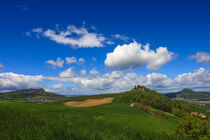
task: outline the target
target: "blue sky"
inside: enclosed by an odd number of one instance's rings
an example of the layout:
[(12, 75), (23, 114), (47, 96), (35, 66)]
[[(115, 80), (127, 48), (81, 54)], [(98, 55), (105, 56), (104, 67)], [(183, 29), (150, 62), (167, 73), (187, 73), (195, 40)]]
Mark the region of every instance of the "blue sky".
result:
[[(162, 92), (175, 91), (185, 88), (191, 88), (197, 90), (210, 90), (210, 72), (209, 68), (210, 56), (209, 52), (210, 44), (210, 2), (207, 0), (184, 0), (180, 1), (152, 0), (130, 1), (122, 0), (90, 1), (52, 0), (16, 0), (2, 0), (0, 7), (0, 15), (1, 19), (0, 26), (0, 45), (1, 49), (0, 54), (0, 91), (3, 91), (26, 88), (37, 88), (42, 87), (47, 90), (63, 94), (96, 94), (112, 92), (119, 92), (130, 89), (136, 84), (142, 84), (156, 90)], [(76, 57), (76, 62), (68, 63), (66, 59), (67, 57), (72, 59)], [(149, 43), (149, 52), (143, 48)], [(163, 46), (166, 50), (160, 49), (159, 53), (155, 50)], [(62, 77), (62, 72), (66, 72), (65, 77)], [(84, 59), (84, 62), (79, 61), (80, 57)], [(59, 64), (55, 62), (59, 57)]]

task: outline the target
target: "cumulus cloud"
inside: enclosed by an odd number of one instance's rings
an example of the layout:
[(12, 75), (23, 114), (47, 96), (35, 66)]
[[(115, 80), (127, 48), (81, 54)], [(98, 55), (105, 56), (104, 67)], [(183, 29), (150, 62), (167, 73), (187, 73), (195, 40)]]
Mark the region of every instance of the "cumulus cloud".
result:
[(59, 89), (64, 87), (65, 86), (61, 83), (59, 83), (52, 86), (54, 89)]
[(56, 88), (50, 87), (44, 88), (46, 91), (51, 92), (52, 92), (64, 95), (77, 95), (75, 94), (79, 95), (77, 94), (81, 92), (77, 92), (81, 90), (77, 89), (76, 89), (72, 87), (68, 86), (64, 86), (60, 88)]
[(63, 61), (59, 56), (56, 61), (52, 60), (49, 60), (44, 63), (50, 64), (53, 68), (59, 67), (62, 68), (64, 63), (64, 59)]
[(123, 35), (117, 34), (113, 35), (112, 36), (112, 37), (120, 40), (127, 41), (129, 40), (129, 37)]
[(57, 60), (49, 60), (44, 63), (46, 63), (51, 65), (53, 69), (54, 68), (58, 67), (62, 68), (64, 65), (64, 61), (66, 65), (67, 64), (70, 64), (75, 63), (80, 64), (84, 64), (85, 60), (84, 58), (79, 58), (77, 62), (77, 58), (73, 56), (71, 57), (66, 57), (64, 60), (59, 57), (58, 56)]
[(77, 27), (73, 25), (68, 25), (66, 29), (62, 31), (58, 31), (49, 29), (45, 31), (44, 31), (43, 35), (51, 40), (55, 41), (56, 43), (73, 46), (74, 47), (82, 48), (86, 48), (91, 47), (89, 48), (98, 47), (103, 47), (103, 42), (105, 41), (105, 37), (101, 34), (95, 33), (90, 33), (85, 27), (77, 28)]
[(108, 40), (106, 43), (106, 44), (111, 45), (115, 44), (115, 42)]
[(145, 85), (156, 89), (157, 87), (157, 89), (166, 88), (170, 87), (173, 83), (172, 84), (172, 79), (169, 79), (165, 74), (155, 73), (150, 73), (152, 74), (148, 74), (145, 78), (146, 78), (145, 82), (146, 81)]
[(3, 67), (2, 63), (1, 65), (0, 63), (0, 72)]
[(43, 29), (41, 28), (36, 28), (32, 29), (32, 32), (38, 33), (42, 33), (43, 31)]
[(210, 54), (209, 54), (206, 52), (197, 52), (196, 54), (189, 57), (189, 59), (194, 59), (199, 63), (206, 63), (210, 62)]
[(88, 91), (88, 90), (93, 92), (95, 90), (103, 90), (110, 89), (112, 87), (113, 83), (117, 81), (117, 79), (119, 79), (122, 75), (122, 73), (120, 72), (116, 72), (115, 70), (115, 72), (104, 74), (100, 76), (94, 77), (88, 76), (84, 78), (78, 77), (72, 79), (70, 80), (79, 86), (79, 87), (84, 88)]
[(91, 75), (96, 75), (100, 73), (96, 70), (94, 69), (93, 68), (90, 72)]
[(194, 88), (199, 87), (210, 87), (210, 70), (207, 70), (203, 68), (201, 68), (197, 70), (194, 70), (194, 72), (185, 73), (178, 75), (175, 79), (176, 84), (177, 82), (177, 87), (184, 87), (182, 86)]
[(110, 73), (106, 73), (101, 75), (94, 76), (90, 75), (81, 76), (67, 77), (69, 78), (59, 77), (51, 77), (48, 79), (55, 81), (60, 81), (64, 82), (73, 83), (76, 85), (75, 90), (76, 93), (78, 88), (79, 92), (80, 93), (84, 94), (88, 94), (115, 93), (122, 92), (130, 89), (134, 87), (134, 85), (143, 85), (154, 90), (156, 90), (163, 93), (166, 92), (176, 91), (180, 90), (184, 88), (188, 88), (203, 90), (210, 90), (210, 70), (207, 70), (203, 68), (199, 69), (189, 73), (183, 73), (178, 75), (173, 78), (164, 74), (158, 73), (151, 73), (144, 76), (142, 75), (138, 75), (135, 73), (124, 73), (121, 71), (114, 71)]
[(98, 73), (97, 75), (87, 74), (85, 70), (81, 70), (79, 76), (74, 72), (72, 66), (64, 71), (60, 72), (59, 76), (55, 77), (45, 77), (41, 75), (25, 75), (13, 73), (0, 73), (0, 91), (9, 90), (23, 89), (28, 88), (33, 88), (46, 87), (45, 85), (41, 85), (40, 81), (47, 80), (59, 82), (48, 89), (61, 94), (93, 94), (112, 93), (116, 93), (125, 91), (130, 89), (134, 87), (134, 85), (144, 85), (151, 89), (156, 90), (163, 93), (163, 92), (176, 91), (180, 90), (184, 88), (189, 88), (197, 90), (210, 90), (210, 69), (201, 68), (188, 73), (182, 73), (173, 77), (167, 76), (166, 74), (156, 73), (150, 73), (146, 75), (139, 75), (133, 72), (127, 73), (120, 71), (115, 71), (108, 73), (102, 74)]
[(149, 45), (149, 44), (143, 46), (141, 44), (134, 41), (134, 42), (129, 44), (119, 45), (115, 48), (113, 52), (107, 54), (105, 62), (105, 65), (112, 68), (119, 69), (130, 69), (128, 68), (134, 69), (143, 65), (147, 65), (147, 69), (153, 70), (157, 70), (162, 66), (172, 60), (173, 52), (169, 52), (166, 47), (160, 47), (155, 50), (157, 51), (150, 50)]
[(74, 72), (73, 73), (73, 68), (71, 67), (67, 69), (59, 74), (59, 77), (70, 78), (75, 77), (76, 76)]
[(41, 81), (45, 78), (41, 75), (37, 75), (33, 76), (27, 75), (18, 74), (10, 72), (11, 73), (0, 73), (0, 91), (7, 90), (26, 89), (24, 88), (36, 88), (41, 86), (37, 83)]
[(34, 35), (36, 38), (40, 38), (40, 37), (43, 33), (43, 28), (38, 28), (40, 27), (36, 28), (35, 28), (30, 31), (23, 33), (25, 35), (30, 37)]
[(79, 60), (77, 60), (81, 63), (84, 63), (85, 61), (85, 59), (83, 58), (79, 58)]
[(98, 60), (94, 57), (92, 57), (92, 60), (96, 62)]
[(73, 56), (71, 57), (66, 57), (65, 59), (67, 64), (76, 63), (77, 62), (77, 58)]
[(87, 70), (81, 70), (80, 73), (81, 76), (85, 76), (87, 72), (85, 71)]

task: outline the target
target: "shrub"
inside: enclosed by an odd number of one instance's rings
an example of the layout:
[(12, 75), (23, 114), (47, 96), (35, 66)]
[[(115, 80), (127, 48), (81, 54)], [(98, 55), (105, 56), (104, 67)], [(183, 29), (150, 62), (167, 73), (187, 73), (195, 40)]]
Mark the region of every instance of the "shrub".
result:
[(165, 118), (166, 116), (164, 111), (160, 110), (156, 110), (155, 112), (154, 110), (154, 115), (157, 117), (161, 118)]
[(175, 108), (174, 109), (173, 107), (172, 112), (175, 116), (182, 117), (186, 116), (188, 113), (181, 109)]
[(210, 139), (210, 130), (209, 126), (208, 121), (200, 119), (201, 118), (190, 116), (186, 116), (181, 120), (180, 121), (176, 129), (175, 134), (179, 136), (190, 137), (188, 138), (197, 139)]
[(143, 105), (139, 108), (141, 109), (147, 113), (150, 113), (150, 106), (146, 105)]

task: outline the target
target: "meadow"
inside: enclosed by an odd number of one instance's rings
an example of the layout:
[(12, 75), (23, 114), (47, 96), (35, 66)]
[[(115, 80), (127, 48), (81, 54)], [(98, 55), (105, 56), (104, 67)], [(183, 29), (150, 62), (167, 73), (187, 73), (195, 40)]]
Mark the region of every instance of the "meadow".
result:
[(0, 138), (5, 140), (9, 139), (16, 140), (44, 140), (48, 139), (55, 140), (53, 139), (66, 140), (139, 140), (143, 139), (148, 140), (169, 140), (184, 139), (173, 135), (178, 119), (177, 117), (170, 116), (166, 118), (158, 118), (139, 109), (130, 107), (128, 103), (118, 102), (114, 102), (109, 104), (91, 107), (78, 108), (68, 107), (61, 104), (38, 104), (32, 103), (10, 102), (0, 102)]

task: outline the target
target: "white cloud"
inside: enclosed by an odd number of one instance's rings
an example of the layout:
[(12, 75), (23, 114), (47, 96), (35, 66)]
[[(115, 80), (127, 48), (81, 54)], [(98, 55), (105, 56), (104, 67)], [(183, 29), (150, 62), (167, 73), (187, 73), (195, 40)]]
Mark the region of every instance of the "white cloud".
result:
[(28, 6), (26, 5), (16, 5), (15, 7), (19, 9), (19, 10), (23, 10), (24, 11), (29, 10)]
[(0, 63), (0, 72), (3, 67), (2, 63), (1, 65)]
[(59, 67), (62, 68), (64, 63), (64, 59), (63, 61), (59, 56), (56, 61), (52, 60), (49, 60), (44, 63), (50, 64), (53, 68)]
[(152, 74), (148, 74), (145, 78), (146, 78), (146, 82), (145, 85), (154, 88), (152, 89), (157, 88), (167, 88), (171, 86), (172, 82), (172, 80), (168, 78), (165, 74), (155, 73), (150, 73)]
[(28, 88), (36, 88), (41, 86), (37, 83), (41, 81), (45, 78), (41, 75), (37, 75), (33, 76), (18, 74), (10, 72), (11, 73), (0, 73), (0, 91), (7, 90), (23, 89)]
[(92, 57), (92, 60), (96, 62), (98, 60), (94, 57)]
[(196, 70), (195, 69), (193, 73), (189, 72), (190, 73), (185, 73), (178, 75), (175, 79), (175, 81), (177, 85), (177, 87), (189, 87), (193, 88), (200, 87), (210, 87), (210, 70), (206, 70), (203, 68), (199, 68), (201, 69)]
[(84, 63), (85, 61), (85, 59), (83, 58), (79, 58), (79, 60), (77, 60), (81, 63)]
[(197, 52), (196, 54), (189, 57), (189, 59), (195, 59), (197, 62), (202, 63), (206, 63), (210, 62), (210, 54), (209, 54), (206, 52)]
[(76, 63), (77, 62), (77, 58), (73, 56), (71, 57), (66, 57), (65, 59), (67, 64)]
[(100, 73), (96, 70), (94, 69), (93, 68), (90, 72), (91, 75), (96, 75)]
[[(67, 77), (48, 77), (49, 80), (58, 81), (73, 83), (76, 85), (76, 90), (77, 88), (79, 93), (83, 94), (94, 93), (99, 93), (98, 90), (100, 90), (100, 93), (103, 93), (107, 91), (107, 89), (110, 90), (113, 85), (113, 83), (117, 81), (122, 75), (122, 72), (116, 71), (114, 71), (114, 72), (96, 76), (88, 75), (84, 77), (85, 76), (81, 76)], [(76, 91), (74, 92), (77, 92), (77, 90)]]
[(81, 76), (85, 76), (87, 72), (85, 71), (87, 70), (81, 70), (80, 73)]
[[(62, 68), (64, 64), (64, 60), (59, 57), (58, 56), (57, 60), (49, 60), (44, 63), (46, 63), (51, 65), (53, 69), (54, 68), (58, 67)], [(82, 64), (86, 61), (85, 60), (84, 58), (79, 58), (77, 62), (77, 58), (73, 56), (71, 57), (66, 57), (65, 59), (65, 63), (68, 64), (76, 63), (78, 64)]]
[(127, 41), (129, 40), (129, 37), (123, 35), (117, 34), (113, 35), (112, 36), (112, 37), (120, 40)]
[(105, 42), (110, 45), (116, 44), (114, 42), (109, 40), (110, 41)]
[(67, 78), (71, 78), (76, 76), (74, 72), (73, 73), (73, 68), (71, 67), (67, 69), (59, 74), (59, 77)]
[(26, 32), (24, 33), (23, 34), (30, 37), (31, 36), (31, 32)]
[(101, 34), (95, 33), (91, 33), (84, 27), (78, 28), (72, 25), (69, 25), (66, 29), (66, 30), (57, 32), (54, 30), (49, 29), (44, 32), (43, 35), (51, 40), (55, 41), (57, 43), (61, 44), (68, 45), (80, 48), (86, 48), (91, 47), (89, 48), (98, 47), (103, 47), (103, 42), (105, 41), (105, 37)]
[(139, 75), (135, 74), (137, 73), (128, 73), (126, 74), (120, 71), (115, 71), (101, 75), (93, 76), (91, 74), (86, 76), (76, 76), (67, 78), (59, 77), (51, 77), (48, 79), (55, 81), (60, 81), (64, 82), (73, 83), (76, 85), (74, 93), (75, 94), (78, 88), (78, 90), (80, 94), (93, 94), (112, 93), (116, 93), (128, 90), (134, 87), (134, 85), (144, 85), (151, 89), (156, 90), (160, 92), (178, 91), (184, 88), (191, 88), (197, 90), (210, 90), (210, 70), (206, 70), (203, 68), (199, 68), (201, 69), (196, 70), (193, 72), (180, 74), (178, 75), (174, 78), (169, 78), (167, 75), (159, 73), (152, 73), (145, 75), (147, 76)]
[(76, 89), (72, 87), (68, 86), (66, 86), (68, 87), (64, 86), (60, 88), (56, 88), (50, 87), (52, 88), (47, 87), (49, 88), (44, 88), (46, 91), (51, 92), (52, 92), (64, 95), (75, 95), (81, 92), (77, 92), (80, 90), (78, 89)]
[(43, 29), (41, 28), (36, 28), (32, 29), (32, 32), (38, 33), (42, 33), (43, 31)]
[[(184, 88), (191, 88), (197, 90), (210, 90), (210, 69), (201, 68), (192, 72), (179, 74), (173, 78), (164, 74), (158, 73), (152, 73), (145, 75), (139, 75), (133, 72), (131, 73), (125, 73), (121, 71), (114, 71), (110, 73), (101, 74), (93, 75), (91, 74), (87, 75), (85, 70), (80, 70), (80, 75), (76, 75), (71, 67), (60, 73), (58, 77), (45, 77), (41, 75), (34, 75), (36, 76), (29, 75), (25, 75), (13, 73), (0, 73), (0, 91), (9, 90), (23, 89), (28, 88), (32, 88), (47, 87), (44, 85), (40, 85), (40, 82), (44, 80), (56, 81), (59, 83), (52, 86), (49, 90), (55, 91), (56, 93), (65, 94), (92, 94), (113, 93), (117, 93), (129, 90), (135, 86), (133, 85), (144, 85), (154, 90), (161, 92), (176, 91), (180, 90)], [(64, 88), (64, 84), (66, 85)]]
[(61, 83), (59, 83), (52, 86), (54, 89), (59, 89), (64, 87), (65, 86)]
[(114, 82), (116, 82), (118, 78), (119, 79), (122, 75), (122, 73), (120, 72), (116, 72), (116, 71), (114, 72), (105, 74), (100, 76), (94, 77), (88, 76), (84, 78), (78, 77), (71, 79), (71, 81), (78, 85), (81, 88), (85, 88), (86, 91), (90, 91), (95, 92), (93, 91), (101, 90), (103, 93), (103, 89), (105, 92), (106, 90), (111, 88)]
[(112, 68), (119, 69), (127, 69), (131, 68), (133, 69), (141, 66), (145, 64), (147, 65), (147, 69), (153, 70), (157, 70), (163, 65), (167, 63), (172, 60), (172, 57), (174, 53), (168, 51), (166, 47), (160, 47), (156, 49), (156, 52), (152, 50), (151, 51), (148, 44), (144, 46), (143, 47), (140, 43), (134, 42), (129, 44), (119, 45), (117, 46), (112, 53), (107, 53), (106, 59), (105, 61), (105, 65)]

